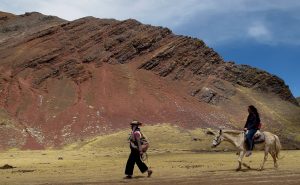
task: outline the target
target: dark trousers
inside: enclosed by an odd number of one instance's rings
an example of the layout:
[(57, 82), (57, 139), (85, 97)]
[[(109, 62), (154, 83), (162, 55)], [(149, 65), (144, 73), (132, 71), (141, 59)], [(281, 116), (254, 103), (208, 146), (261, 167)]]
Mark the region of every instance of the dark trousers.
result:
[(246, 142), (247, 150), (253, 150), (254, 144), (253, 138), (255, 134), (257, 131), (257, 129), (250, 129), (246, 135)]
[(130, 154), (126, 165), (125, 174), (128, 175), (132, 176), (133, 174), (133, 173), (134, 168), (135, 162), (142, 173), (146, 172), (148, 169), (148, 168), (145, 163), (141, 161), (140, 154), (138, 150), (136, 149), (131, 148), (131, 152)]

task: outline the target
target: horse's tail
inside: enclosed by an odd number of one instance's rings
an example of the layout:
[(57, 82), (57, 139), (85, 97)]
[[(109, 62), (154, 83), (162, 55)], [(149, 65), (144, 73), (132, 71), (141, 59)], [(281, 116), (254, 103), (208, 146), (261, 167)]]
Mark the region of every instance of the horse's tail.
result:
[(282, 147), (278, 136), (276, 135), (274, 135), (275, 141), (275, 156), (278, 160), (279, 159), (279, 155), (281, 148)]

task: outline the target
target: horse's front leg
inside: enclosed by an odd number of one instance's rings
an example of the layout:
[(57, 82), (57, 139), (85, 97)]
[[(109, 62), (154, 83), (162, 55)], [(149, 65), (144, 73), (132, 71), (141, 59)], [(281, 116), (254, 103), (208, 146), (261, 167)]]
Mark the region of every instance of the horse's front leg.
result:
[(242, 160), (245, 154), (245, 150), (244, 152), (243, 150), (239, 152), (239, 154), (238, 163), (239, 163), (237, 168), (236, 171), (237, 171), (241, 170), (242, 164)]

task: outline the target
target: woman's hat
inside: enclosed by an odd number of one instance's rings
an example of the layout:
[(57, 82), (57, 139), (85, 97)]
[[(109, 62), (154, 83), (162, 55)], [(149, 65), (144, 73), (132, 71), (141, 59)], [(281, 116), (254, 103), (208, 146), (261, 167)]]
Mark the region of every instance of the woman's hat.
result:
[(142, 125), (142, 123), (138, 121), (135, 120), (131, 122), (130, 125)]

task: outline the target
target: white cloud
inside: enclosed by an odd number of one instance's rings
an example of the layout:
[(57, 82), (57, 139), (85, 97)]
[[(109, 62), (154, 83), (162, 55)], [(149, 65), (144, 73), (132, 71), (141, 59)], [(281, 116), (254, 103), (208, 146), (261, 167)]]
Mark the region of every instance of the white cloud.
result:
[(114, 18), (124, 20), (122, 19), (134, 18), (147, 23), (157, 24), (165, 25), (163, 24), (172, 25), (178, 25), (195, 12), (200, 9), (206, 9), (206, 4), (209, 5), (206, 1), (188, 0), (183, 1), (181, 0), (119, 0), (45, 0), (29, 0), (25, 1), (19, 0), (2, 0), (0, 3), (0, 9), (14, 13), (21, 14), (30, 11), (37, 11), (45, 14), (58, 16), (68, 20), (72, 20), (87, 16), (93, 16), (101, 18)]
[(272, 34), (267, 28), (264, 24), (260, 23), (256, 23), (252, 25), (248, 28), (248, 35), (253, 38), (257, 40), (258, 42), (262, 42), (271, 41), (272, 39)]
[(82, 11), (82, 10), (79, 3), (69, 3), (69, 4), (64, 1), (61, 2), (57, 0), (54, 0), (50, 1), (41, 1), (39, 5), (36, 10), (36, 11), (40, 12), (44, 14), (50, 15), (54, 15), (67, 20), (71, 20), (80, 18), (86, 16), (86, 12)]

